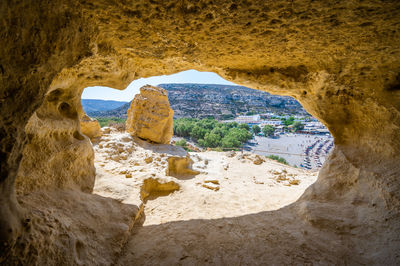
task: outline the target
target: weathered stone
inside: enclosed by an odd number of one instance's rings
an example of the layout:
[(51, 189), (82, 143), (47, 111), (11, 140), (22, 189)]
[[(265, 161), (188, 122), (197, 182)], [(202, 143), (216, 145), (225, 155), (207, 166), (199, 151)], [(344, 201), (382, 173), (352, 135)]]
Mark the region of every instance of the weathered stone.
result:
[(253, 162), (255, 165), (259, 165), (263, 163), (264, 162), (266, 161), (258, 155), (257, 154), (253, 160)]
[(55, 90), (47, 94), (42, 105), (30, 119), (24, 130), (28, 135), (28, 140), (23, 152), (23, 157), (20, 165), (16, 182), (16, 188), (19, 193), (26, 193), (41, 189), (67, 188), (72, 189), (78, 188), (83, 191), (91, 192), (94, 184), (95, 175), (94, 160), (94, 154), (92, 145), (88, 138), (81, 134), (78, 116), (78, 113), (74, 107), (74, 98), (69, 91), (59, 90)]
[(83, 117), (81, 117), (80, 123), (81, 131), (83, 134), (87, 136), (93, 141), (97, 138), (101, 137), (102, 134), (101, 129), (99, 122), (95, 119), (90, 118), (90, 117), (85, 114)]
[(134, 136), (151, 141), (156, 143), (165, 144), (169, 143), (173, 133), (173, 111), (170, 107), (168, 100), (168, 92), (164, 89), (148, 85), (140, 88), (140, 94), (136, 95), (132, 102), (127, 114), (126, 130)]
[(146, 164), (149, 164), (153, 162), (153, 158), (151, 157), (146, 157), (144, 160)]
[(152, 178), (148, 178), (143, 181), (143, 185), (141, 187), (140, 195), (143, 202), (147, 201), (146, 200), (149, 196), (158, 197), (158, 196), (167, 194), (171, 193), (180, 189), (180, 185), (173, 181), (163, 180), (159, 178), (155, 178), (151, 177)]
[(185, 157), (172, 156), (168, 158), (168, 167), (166, 171), (166, 175), (171, 176), (179, 176), (196, 175), (200, 173), (199, 171), (196, 171), (192, 169), (193, 160), (188, 155)]

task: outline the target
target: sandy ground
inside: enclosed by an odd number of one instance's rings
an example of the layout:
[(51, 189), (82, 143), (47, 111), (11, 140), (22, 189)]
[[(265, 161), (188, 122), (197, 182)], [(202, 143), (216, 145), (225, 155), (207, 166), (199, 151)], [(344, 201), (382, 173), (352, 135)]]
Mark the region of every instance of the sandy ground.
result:
[[(317, 172), (311, 172), (287, 166), (268, 159), (259, 165), (253, 164), (257, 157), (251, 153), (233, 152), (191, 152), (190, 157), (194, 161), (193, 168), (201, 173), (194, 176), (174, 177), (166, 176), (167, 162), (168, 156), (179, 154), (184, 157), (185, 151), (176, 146), (151, 144), (138, 140), (134, 141), (129, 134), (115, 132), (104, 136), (100, 142), (94, 146), (96, 153), (95, 163), (97, 174), (94, 193), (103, 196), (115, 198), (125, 203), (139, 205), (143, 202), (140, 198), (140, 192), (143, 181), (150, 178), (158, 179), (160, 183), (173, 182), (179, 185), (180, 189), (171, 193), (166, 192), (158, 197), (152, 197), (146, 202), (144, 210), (146, 218), (143, 226), (174, 221), (196, 219), (212, 219), (237, 216), (271, 210), (276, 210), (297, 200), (308, 186), (312, 184), (316, 179)], [(145, 158), (151, 158), (146, 163)]]
[[(186, 264), (197, 263), (213, 263), (204, 259), (202, 254), (195, 260), (186, 260), (183, 250), (195, 243), (190, 239), (197, 236), (200, 240), (208, 234), (216, 234), (238, 218), (280, 209), (296, 201), (302, 194), (317, 178), (317, 173), (287, 166), (254, 154), (238, 152), (210, 152), (190, 153), (193, 162), (193, 169), (201, 172), (196, 176), (166, 177), (167, 161), (168, 156), (185, 156), (185, 152), (182, 148), (169, 145), (158, 145), (132, 138), (129, 134), (112, 131), (108, 134), (106, 128), (106, 133), (94, 147), (96, 154), (95, 164), (97, 173), (94, 193), (104, 197), (110, 197), (118, 200), (125, 204), (133, 204), (141, 207), (143, 211), (141, 223), (129, 237), (117, 264), (136, 263), (151, 265), (177, 263), (183, 258)], [(178, 185), (179, 190), (156, 193), (143, 200), (140, 195), (144, 183), (150, 179), (155, 179), (161, 184), (170, 182)], [(209, 226), (204, 226), (204, 221), (219, 221)], [(167, 250), (168, 255), (159, 255), (160, 249)], [(265, 241), (265, 235), (256, 241)], [(180, 234), (186, 231), (185, 238)], [(167, 241), (173, 241), (173, 247), (169, 248), (172, 243)], [(227, 235), (223, 237), (240, 237)], [(199, 225), (194, 221), (202, 221)], [(160, 239), (170, 239), (165, 242)], [(201, 234), (197, 230), (204, 230)], [(204, 251), (210, 249), (203, 247)], [(202, 229), (196, 228), (201, 225)]]

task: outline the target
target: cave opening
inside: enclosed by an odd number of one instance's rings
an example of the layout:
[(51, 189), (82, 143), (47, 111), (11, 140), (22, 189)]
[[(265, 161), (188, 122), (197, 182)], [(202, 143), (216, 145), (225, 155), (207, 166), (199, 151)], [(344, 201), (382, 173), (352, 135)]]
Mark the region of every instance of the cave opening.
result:
[[(297, 101), (290, 97), (278, 96), (244, 87), (225, 80), (214, 73), (191, 70), (167, 76), (154, 77), (135, 81), (122, 91), (104, 87), (89, 87), (83, 90), (81, 100), (83, 111), (80, 124), (82, 132), (92, 140), (95, 153), (96, 178), (94, 192), (99, 195), (118, 199), (126, 203), (141, 206), (146, 214), (145, 226), (181, 220), (229, 217), (278, 209), (296, 201), (308, 186), (315, 182), (319, 169), (333, 146), (333, 139), (329, 132), (318, 120), (307, 113)], [(134, 136), (127, 129), (127, 121), (134, 96), (140, 95), (139, 89), (148, 84), (159, 87), (167, 92), (167, 99), (173, 112), (173, 135), (170, 142), (157, 144), (153, 140)], [(153, 104), (147, 104), (140, 114), (143, 118), (136, 120), (137, 124), (150, 117), (145, 112), (157, 112), (158, 104), (165, 104), (157, 102)], [(180, 164), (184, 165), (181, 170), (171, 169), (171, 164)], [(154, 129), (159, 134), (163, 133), (153, 124)], [(168, 199), (157, 197), (170, 195)], [(301, 124), (298, 129), (292, 124)], [(214, 210), (210, 210), (209, 205), (215, 206)], [(172, 209), (185, 209), (179, 212)]]

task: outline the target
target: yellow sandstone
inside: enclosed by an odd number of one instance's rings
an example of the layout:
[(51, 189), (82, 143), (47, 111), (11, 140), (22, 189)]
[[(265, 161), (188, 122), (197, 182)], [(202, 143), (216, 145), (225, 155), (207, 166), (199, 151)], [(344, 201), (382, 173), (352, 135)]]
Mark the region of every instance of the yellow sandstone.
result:
[(84, 135), (88, 136), (92, 141), (96, 139), (97, 138), (101, 137), (102, 134), (99, 122), (95, 119), (90, 118), (89, 116), (85, 114), (81, 119), (80, 121), (81, 131)]
[(173, 134), (173, 111), (170, 107), (168, 99), (168, 92), (164, 89), (157, 87), (147, 85), (139, 89), (141, 93), (135, 96), (127, 113), (126, 131), (137, 137), (156, 143), (164, 144), (168, 144)]

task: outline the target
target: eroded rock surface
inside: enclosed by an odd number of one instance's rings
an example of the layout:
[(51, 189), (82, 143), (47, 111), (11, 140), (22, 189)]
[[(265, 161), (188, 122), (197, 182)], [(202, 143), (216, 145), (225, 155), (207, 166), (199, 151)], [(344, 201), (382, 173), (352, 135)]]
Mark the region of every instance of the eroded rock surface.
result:
[(168, 93), (165, 89), (148, 85), (140, 88), (140, 93), (135, 96), (127, 113), (126, 130), (134, 136), (157, 143), (164, 144), (170, 143), (173, 133), (173, 111), (170, 107), (168, 99)]
[(95, 169), (93, 164), (94, 154), (90, 140), (81, 133), (78, 116), (78, 112), (75, 108), (77, 100), (70, 91), (60, 89), (52, 91), (46, 95), (45, 99), (42, 105), (30, 119), (25, 129), (28, 137), (28, 140), (23, 152), (23, 157), (20, 165), (16, 182), (16, 188), (18, 193), (27, 193), (42, 189), (51, 189), (60, 188), (77, 189), (87, 192), (91, 192), (93, 188), (95, 177)]
[(88, 136), (92, 141), (93, 142), (94, 141), (102, 135), (100, 126), (99, 122), (95, 119), (90, 118), (90, 117), (85, 114), (83, 117), (81, 117), (80, 123), (81, 131), (84, 135)]

